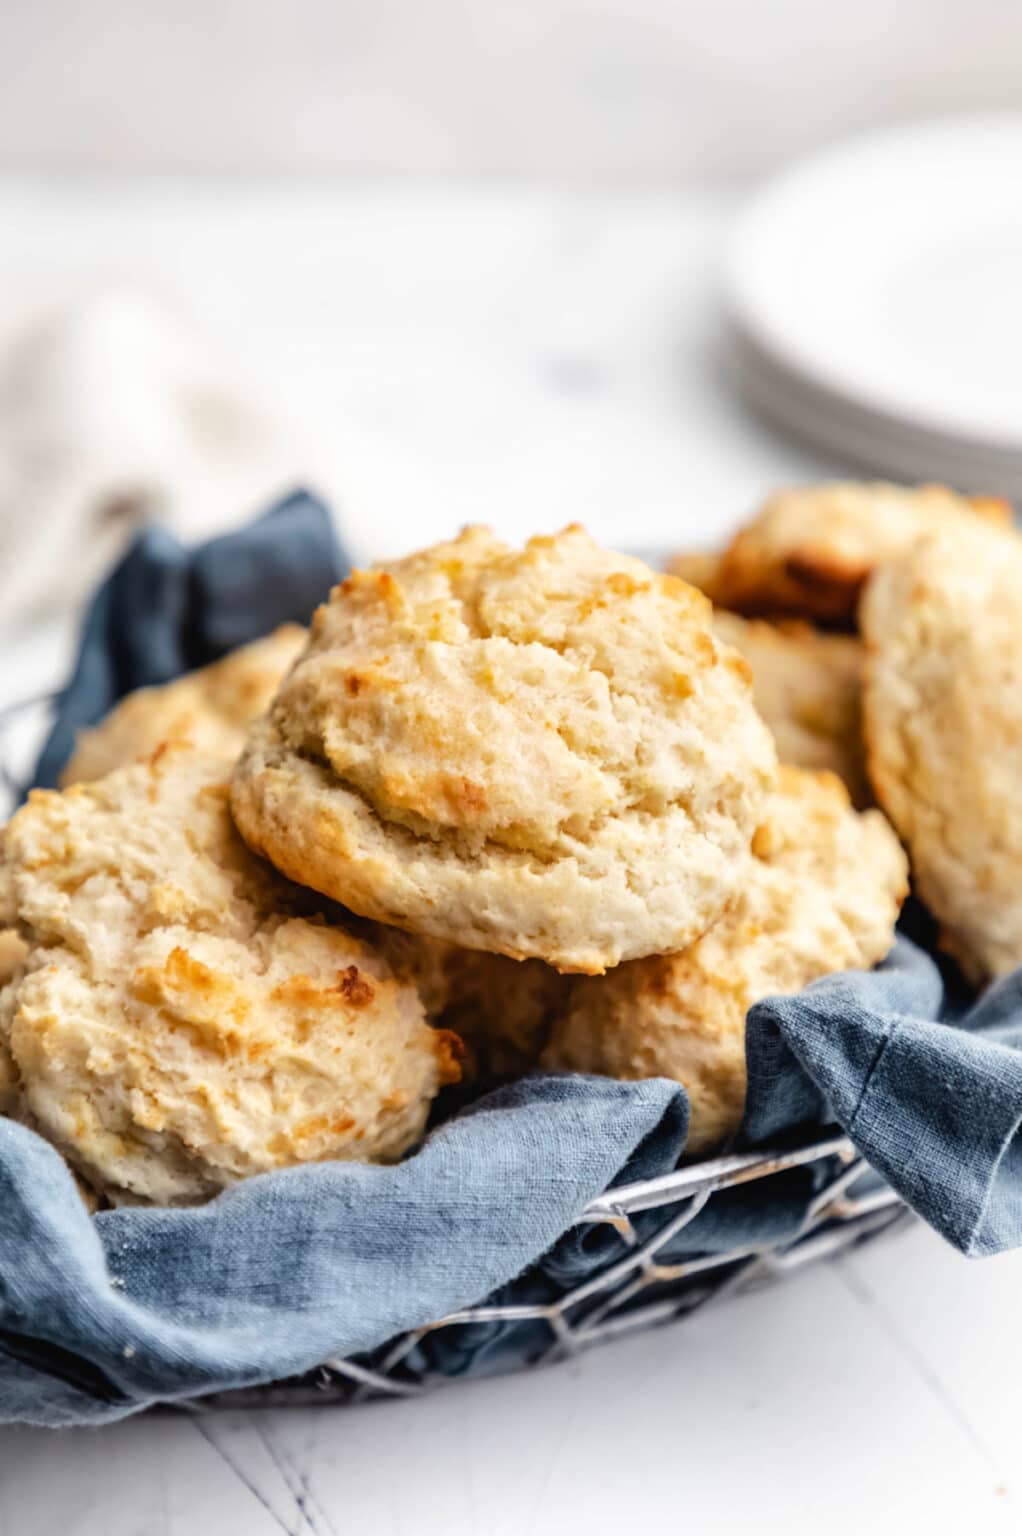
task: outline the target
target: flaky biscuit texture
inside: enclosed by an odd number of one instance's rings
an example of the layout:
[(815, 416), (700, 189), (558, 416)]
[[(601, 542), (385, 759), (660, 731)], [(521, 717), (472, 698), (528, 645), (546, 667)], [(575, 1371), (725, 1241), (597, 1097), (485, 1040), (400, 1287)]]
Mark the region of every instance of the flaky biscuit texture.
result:
[(21, 1110), (97, 1188), (113, 1197), (168, 1203), (198, 1200), (241, 1178), (288, 1165), (331, 1158), (393, 1160), (420, 1137), (437, 1087), (457, 1076), (450, 1037), (427, 1026), (415, 988), (395, 978), (381, 954), (338, 924), (317, 916), (307, 897), (251, 855), (231, 825), (223, 761), (173, 747), (89, 785), (33, 794), (6, 829), (4, 856), (19, 927), (29, 946), (27, 962), (0, 994), (0, 1031), (16, 1067)]
[(857, 637), (821, 631), (799, 620), (750, 620), (719, 609), (714, 613), (714, 628), (718, 636), (744, 656), (752, 668), (754, 703), (775, 739), (779, 760), (802, 768), (834, 771), (844, 782), (857, 808), (869, 805), (872, 797), (866, 772), (862, 722), (863, 647)]
[(773, 743), (752, 706), (747, 664), (711, 636), (709, 603), (690, 587), (629, 558), (604, 552), (577, 526), (512, 551), (482, 527), (390, 566), (354, 573), (315, 616), (307, 649), (286, 680), (266, 719), (254, 727), (233, 781), (233, 811), (245, 838), (289, 876), (372, 918), (469, 948), (544, 960), (563, 970), (595, 972), (634, 956), (677, 947), (702, 931), (728, 903), (774, 773)]
[(905, 855), (880, 811), (854, 812), (842, 783), (830, 773), (815, 774), (785, 766), (748, 860), (740, 894), (734, 905), (701, 939), (680, 953), (632, 962), (603, 977), (575, 981), (566, 1014), (555, 1023), (543, 1066), (631, 1079), (664, 1076), (681, 1081), (688, 1092), (691, 1114), (687, 1152), (702, 1152), (724, 1140), (738, 1128), (745, 1099), (745, 1017), (752, 1004), (770, 995), (794, 993), (824, 973), (874, 965), (891, 949), (897, 917), (908, 887)]
[(875, 574), (865, 594), (861, 617), (867, 648), (865, 715), (869, 767), (876, 794), (909, 849), (916, 888), (941, 925), (943, 941), (972, 980), (981, 982), (1009, 971), (1022, 961), (1022, 810), (1018, 793), (1022, 777), (1022, 543), (1016, 537), (974, 532), (967, 538), (943, 536), (926, 541)]
[(305, 644), (306, 632), (302, 626), (287, 623), (267, 636), (235, 650), (215, 663), (163, 685), (139, 689), (126, 696), (96, 727), (79, 732), (74, 752), (61, 776), (61, 786), (93, 781), (152, 752), (163, 743), (190, 744), (199, 750), (233, 761), (239, 755), (249, 723), (266, 710), (285, 674)]

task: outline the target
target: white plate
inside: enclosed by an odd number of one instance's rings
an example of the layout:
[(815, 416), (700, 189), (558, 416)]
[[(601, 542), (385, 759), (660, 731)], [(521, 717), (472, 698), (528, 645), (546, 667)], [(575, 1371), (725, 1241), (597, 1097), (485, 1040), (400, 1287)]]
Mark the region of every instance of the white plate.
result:
[(729, 264), (729, 300), (741, 333), (781, 368), (839, 399), (888, 419), (893, 426), (962, 442), (970, 453), (1022, 454), (1022, 114), (941, 119), (880, 132), (820, 154), (769, 183), (739, 222)]
[(749, 404), (767, 421), (813, 444), (838, 466), (851, 467), (867, 475), (901, 481), (940, 481), (966, 493), (997, 494), (1022, 502), (1022, 453), (912, 428), (834, 394), (786, 368), (739, 331), (733, 350), (731, 375)]

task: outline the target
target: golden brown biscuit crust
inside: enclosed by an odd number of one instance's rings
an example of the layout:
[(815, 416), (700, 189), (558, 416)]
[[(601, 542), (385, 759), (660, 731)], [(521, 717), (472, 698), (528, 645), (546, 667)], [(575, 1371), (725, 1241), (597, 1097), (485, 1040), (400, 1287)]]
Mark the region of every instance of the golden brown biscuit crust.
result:
[(235, 1180), (277, 1167), (330, 1158), (393, 1160), (421, 1136), (430, 1102), (442, 1083), (457, 1078), (451, 1037), (427, 1026), (415, 989), (395, 977), (379, 952), (315, 910), (308, 897), (251, 856), (231, 825), (223, 763), (182, 748), (161, 748), (151, 759), (63, 793), (36, 791), (5, 829), (5, 868), (29, 958), (13, 982), (0, 993), (0, 1031), (17, 1069), (20, 1110), (99, 1189), (121, 1198), (170, 1203), (201, 1199)]
[(1014, 535), (975, 530), (966, 538), (944, 535), (928, 539), (874, 574), (865, 592), (861, 617), (867, 648), (865, 719), (869, 769), (876, 794), (909, 849), (917, 891), (942, 926), (942, 940), (972, 980), (981, 982), (1009, 971), (1022, 961), (1022, 814), (1019, 809), (1019, 785), (1022, 781), (1022, 543)]
[(813, 485), (782, 491), (771, 496), (751, 523), (739, 530), (724, 552), (713, 578), (713, 600), (721, 606), (754, 616), (793, 615), (840, 627), (853, 627), (858, 599), (864, 582), (879, 562), (896, 557), (926, 532), (974, 526), (975, 518), (1002, 528), (1011, 526), (1011, 504), (996, 497), (963, 497), (939, 485), (925, 485), (913, 488), (880, 483), (846, 483)]
[(577, 527), (513, 551), (477, 527), (451, 543), (349, 578), (314, 619), (308, 649), (291, 672), (266, 719), (254, 727), (232, 783), (233, 812), (246, 839), (289, 876), (372, 918), (465, 947), (545, 960), (561, 969), (596, 972), (630, 956), (676, 946), (703, 930), (734, 894), (737, 859), (747, 847), (774, 770), (772, 744), (752, 706), (747, 664), (712, 638), (709, 605), (695, 590), (632, 559), (602, 551)]
[(188, 743), (201, 751), (218, 754), (233, 762), (241, 749), (248, 724), (267, 709), (284, 675), (304, 646), (307, 634), (302, 626), (287, 623), (268, 635), (232, 652), (213, 664), (161, 686), (140, 689), (126, 696), (98, 726), (79, 733), (73, 754), (61, 776), (61, 787), (94, 780), (151, 753), (162, 743)]
[(846, 784), (855, 807), (864, 808), (873, 801), (865, 764), (862, 722), (863, 644), (855, 637), (821, 631), (799, 620), (751, 620), (717, 609), (714, 616), (714, 632), (746, 658), (752, 668), (754, 703), (775, 738), (780, 761), (804, 768), (833, 771)]
[(705, 1151), (734, 1132), (741, 1118), (745, 1094), (745, 1017), (753, 1003), (772, 994), (794, 993), (825, 972), (873, 965), (890, 951), (899, 910), (907, 891), (907, 862), (895, 836), (880, 811), (853, 812), (842, 783), (832, 775), (782, 767), (779, 785), (754, 841), (740, 895), (731, 909), (697, 942), (681, 953), (625, 963), (607, 976), (574, 982), (566, 1014), (554, 1023), (551, 1042), (542, 1059), (544, 1067), (597, 1073), (627, 1079), (664, 1075), (683, 1082), (692, 1110), (687, 1152)]

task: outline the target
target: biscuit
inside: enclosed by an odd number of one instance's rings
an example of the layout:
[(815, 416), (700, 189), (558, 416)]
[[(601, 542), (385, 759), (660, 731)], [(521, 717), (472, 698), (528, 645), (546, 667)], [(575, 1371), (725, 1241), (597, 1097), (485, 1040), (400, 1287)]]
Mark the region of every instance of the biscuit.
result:
[[(28, 947), (14, 928), (0, 928), (0, 988), (6, 986), (14, 977), (27, 956)], [(13, 1060), (4, 1042), (0, 1038), (0, 1116), (12, 1113), (16, 1103), (17, 1073)]]
[(943, 536), (927, 540), (875, 574), (864, 594), (861, 618), (867, 649), (864, 708), (868, 764), (876, 795), (909, 849), (916, 891), (941, 925), (943, 943), (975, 983), (1000, 975), (1022, 962), (1022, 814), (1018, 795), (1022, 776), (1022, 543), (1014, 537), (974, 531), (968, 539)]
[(663, 1076), (682, 1082), (690, 1099), (689, 1153), (703, 1151), (733, 1134), (741, 1121), (745, 1096), (745, 1017), (753, 1003), (774, 994), (794, 993), (825, 972), (873, 965), (889, 952), (900, 907), (907, 891), (905, 855), (880, 811), (855, 812), (839, 779), (784, 766), (746, 866), (741, 893), (733, 907), (697, 942), (681, 953), (631, 962), (604, 977), (574, 981), (566, 1014), (555, 1022), (542, 1065), (627, 1079)]
[(243, 836), (285, 873), (371, 918), (470, 948), (545, 960), (562, 970), (594, 973), (630, 957), (676, 948), (702, 932), (735, 894), (738, 871), (774, 775), (773, 745), (752, 704), (747, 665), (712, 638), (710, 605), (697, 591), (630, 558), (602, 551), (578, 526), (511, 550), (479, 527), (407, 559), (351, 575), (314, 616), (308, 648), (285, 681), (266, 719), (254, 726), (233, 779), (232, 807)]
[(65, 793), (36, 791), (5, 829), (6, 884), (30, 948), (24, 969), (0, 994), (0, 1033), (15, 1063), (23, 1115), (61, 1150), (92, 1186), (114, 1198), (177, 1204), (201, 1199), (240, 1178), (283, 1166), (325, 1159), (391, 1160), (420, 1138), (432, 1098), (443, 1082), (457, 1079), (453, 1039), (427, 1026), (415, 988), (395, 978), (381, 954), (338, 923), (318, 916), (306, 893), (288, 885), (250, 854), (231, 823), (223, 761), (177, 747)]
[(445, 1026), (460, 1038), (466, 1049), (462, 1077), (478, 1084), (521, 1075), (535, 1068), (553, 1017), (563, 1010), (572, 979), (535, 958), (519, 961), (497, 954), (470, 950), (375, 923), (365, 923), (365, 932), (383, 953), (395, 974), (415, 983), (430, 1022)]
[(457, 947), (438, 940), (421, 937), (396, 928), (362, 919), (354, 914), (346, 915), (352, 931), (382, 953), (394, 975), (414, 985), (422, 1002), (426, 1016), (432, 1024), (438, 1021), (449, 1004), (452, 994), (452, 976), (456, 958), (461, 952)]
[(449, 959), (450, 994), (439, 1022), (466, 1043), (466, 1074), (483, 1083), (522, 1076), (537, 1068), (541, 1051), (548, 1042), (552, 1022), (564, 1009), (573, 979), (536, 958), (519, 961), (479, 951), (457, 950)]
[(836, 626), (853, 627), (860, 588), (876, 565), (898, 555), (926, 532), (977, 527), (977, 520), (1009, 528), (1012, 514), (1010, 504), (997, 498), (963, 497), (941, 486), (928, 485), (912, 488), (886, 484), (832, 483), (781, 491), (770, 498), (752, 522), (738, 532), (724, 552), (714, 579), (713, 600), (721, 606), (752, 615), (793, 614)]
[(305, 645), (306, 631), (297, 624), (285, 624), (267, 636), (235, 650), (214, 663), (164, 685), (139, 689), (126, 696), (96, 727), (79, 732), (74, 752), (60, 777), (61, 786), (90, 781), (153, 752), (163, 742), (188, 743), (202, 751), (234, 760), (239, 755), (249, 723), (266, 710), (287, 670)]
[(18, 1075), (13, 1058), (6, 1044), (0, 1039), (0, 1115), (11, 1116), (16, 1113), (18, 1097)]
[(0, 929), (0, 988), (11, 980), (26, 957), (27, 947), (23, 939), (14, 928), (9, 927)]
[(856, 807), (866, 807), (872, 800), (865, 764), (862, 730), (862, 687), (863, 647), (857, 637), (821, 631), (799, 620), (749, 620), (722, 610), (714, 611), (714, 633), (745, 657), (753, 671), (753, 696), (757, 709), (774, 736), (780, 761), (808, 769), (833, 771), (843, 780)]
[(723, 558), (722, 551), (692, 551), (677, 553), (666, 562), (667, 571), (700, 590), (716, 605), (720, 602), (720, 575)]
[[(0, 929), (0, 989), (14, 980), (17, 973), (29, 956), (29, 946), (14, 928)], [(0, 1037), (0, 1115), (15, 1117), (19, 1115), (20, 1095), (19, 1075), (12, 1056), (5, 1042)], [(98, 1208), (98, 1196), (72, 1171), (76, 1188), (81, 1199), (91, 1214)], [(22, 1112), (21, 1119), (28, 1118)]]
[(552, 1017), (563, 1009), (571, 979), (539, 960), (516, 961), (502, 955), (470, 950), (375, 923), (365, 923), (365, 933), (383, 953), (395, 974), (415, 983), (430, 1022), (444, 1026), (458, 1036), (465, 1048), (462, 1079), (477, 1085), (522, 1075), (534, 1069), (547, 1038)]

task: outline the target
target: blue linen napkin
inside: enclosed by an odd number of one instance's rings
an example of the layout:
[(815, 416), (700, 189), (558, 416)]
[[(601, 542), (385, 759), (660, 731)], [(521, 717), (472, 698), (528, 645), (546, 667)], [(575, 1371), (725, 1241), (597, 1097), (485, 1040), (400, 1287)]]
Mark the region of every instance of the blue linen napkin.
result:
[(32, 785), (52, 788), (73, 749), (77, 731), (100, 720), (124, 694), (141, 687), (168, 682), (289, 621), (304, 623), (350, 566), (325, 505), (306, 490), (298, 490), (241, 530), (217, 537), (189, 551), (166, 529), (154, 525), (140, 532), (89, 603), (81, 632), (74, 673), (57, 701), (56, 718), (33, 772)]
[(391, 1168), (333, 1161), (246, 1180), (205, 1206), (186, 1209), (118, 1209), (89, 1218), (61, 1157), (30, 1130), (0, 1119), (0, 1419), (49, 1424), (103, 1422), (165, 1400), (302, 1373), (330, 1357), (362, 1352), (406, 1329), (428, 1323), (508, 1282), (560, 1237), (586, 1204), (626, 1169), (630, 1179), (665, 1171), (676, 1163), (687, 1130), (687, 1103), (679, 1087), (660, 1079), (634, 1084), (566, 1077), (531, 1080), (496, 1093), (436, 1131), (416, 1155)]
[[(0, 1119), (0, 1420), (45, 1424), (98, 1423), (167, 1401), (303, 1372), (327, 1358), (372, 1352), (392, 1336), (488, 1296), (504, 1302), (547, 1299), (621, 1256), (621, 1239), (610, 1227), (574, 1225), (587, 1202), (612, 1184), (670, 1171), (683, 1150), (689, 1114), (684, 1089), (663, 1079), (629, 1084), (566, 1074), (533, 1077), (487, 1096), (435, 1131), (420, 1151), (395, 1168), (323, 1163), (254, 1178), (196, 1209), (124, 1209), (87, 1216), (62, 1159), (32, 1131)], [(995, 986), (973, 1007), (962, 1006), (929, 953), (902, 936), (888, 961), (871, 974), (850, 972), (820, 980), (798, 997), (765, 1000), (750, 1011), (747, 1040), (749, 1087), (740, 1145), (770, 1146), (837, 1122), (910, 1205), (964, 1254), (990, 1255), (1022, 1241), (1022, 970)], [(176, 675), (287, 618), (303, 619), (344, 566), (323, 507), (301, 495), (253, 525), (190, 554), (157, 530), (142, 537), (92, 603), (77, 668), (39, 770), (50, 783), (70, 749), (75, 727), (94, 722), (126, 688)], [(667, 1250), (674, 1259), (795, 1235), (816, 1186), (812, 1168), (717, 1196)], [(453, 1374), (484, 1372), (537, 1352), (535, 1328), (496, 1324), (431, 1332), (418, 1349), (431, 1368)], [(642, 1233), (658, 1219), (649, 1213), (636, 1219)]]

